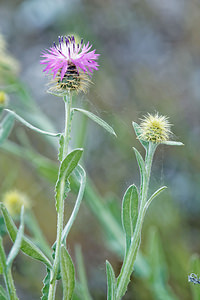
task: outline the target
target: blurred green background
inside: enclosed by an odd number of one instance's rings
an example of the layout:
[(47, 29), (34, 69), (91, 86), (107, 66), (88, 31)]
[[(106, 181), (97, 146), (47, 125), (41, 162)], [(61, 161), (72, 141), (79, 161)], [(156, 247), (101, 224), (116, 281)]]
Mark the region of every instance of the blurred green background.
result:
[[(100, 67), (93, 77), (93, 82), (87, 95), (78, 95), (75, 100), (77, 106), (85, 108), (100, 116), (115, 128), (117, 139), (90, 121), (86, 122), (79, 114), (75, 116), (73, 122), (73, 137), (71, 143), (71, 147), (84, 146), (84, 163), (88, 175), (93, 181), (107, 208), (120, 223), (120, 208), (122, 196), (129, 184), (133, 182), (139, 184), (138, 170), (132, 147), (136, 147), (144, 153), (135, 137), (131, 122), (138, 121), (147, 112), (168, 115), (173, 126), (174, 139), (182, 141), (185, 147), (159, 146), (155, 158), (151, 183), (152, 191), (163, 184), (168, 186), (168, 190), (154, 201), (147, 214), (142, 234), (141, 251), (145, 257), (149, 258), (149, 238), (152, 225), (158, 231), (166, 266), (168, 270), (167, 281), (177, 298), (185, 300), (193, 298), (187, 278), (192, 271), (189, 261), (192, 254), (200, 252), (200, 202), (199, 198), (200, 184), (200, 161), (199, 157), (200, 137), (200, 3), (195, 0), (131, 0), (92, 0), (48, 0), (6, 1), (0, 0), (0, 31), (7, 41), (8, 54), (13, 56), (18, 61), (19, 69), (12, 61), (10, 70), (0, 69), (0, 87), (8, 91), (10, 99), (9, 106), (18, 112), (31, 122), (41, 118), (48, 130), (51, 127), (31, 104), (31, 98), (56, 130), (62, 130), (64, 122), (63, 103), (61, 99), (46, 93), (47, 79), (42, 72), (42, 67), (39, 63), (41, 51), (57, 41), (57, 36), (74, 33), (90, 41), (101, 55), (99, 61)], [(11, 147), (15, 154), (9, 154), (2, 148), (0, 163), (1, 198), (7, 190), (16, 188), (28, 194), (32, 201), (35, 214), (42, 229), (50, 243), (54, 243), (56, 232), (56, 222), (53, 180), (49, 181), (42, 177), (28, 160), (16, 156), (15, 149)], [(121, 260), (116, 251), (105, 242), (105, 232), (84, 199), (80, 212), (68, 239), (69, 250), (75, 261), (74, 244), (81, 244), (87, 273), (90, 292), (94, 299), (106, 299), (106, 286), (105, 260), (109, 259), (118, 274), (121, 264)], [(39, 299), (45, 270), (41, 265), (20, 254), (14, 264), (14, 276), (19, 296), (23, 299)], [(17, 123), (9, 139), (17, 144), (28, 147), (56, 162), (57, 154), (52, 140), (46, 140), (41, 136), (26, 129)], [(149, 299), (167, 299), (156, 295), (152, 283), (136, 272), (124, 299), (144, 300)], [(75, 202), (72, 195), (66, 204), (66, 219)], [(87, 131), (84, 139), (80, 138), (84, 125)], [(7, 238), (5, 242), (8, 250), (11, 244)]]

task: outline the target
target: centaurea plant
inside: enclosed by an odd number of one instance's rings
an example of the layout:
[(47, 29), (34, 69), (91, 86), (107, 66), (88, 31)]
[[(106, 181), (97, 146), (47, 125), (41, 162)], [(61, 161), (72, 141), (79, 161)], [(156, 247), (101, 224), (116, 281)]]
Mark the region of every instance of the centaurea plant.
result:
[[(59, 41), (58, 45), (54, 44), (49, 50), (43, 51), (42, 56), (41, 64), (46, 65), (44, 72), (51, 73), (50, 87), (47, 92), (63, 97), (65, 108), (65, 127), (63, 133), (51, 133), (38, 128), (29, 123), (13, 111), (5, 109), (8, 113), (4, 118), (1, 124), (0, 145), (8, 136), (14, 123), (14, 119), (19, 121), (29, 128), (41, 134), (48, 135), (54, 137), (59, 137), (59, 153), (58, 157), (60, 164), (57, 181), (55, 189), (56, 195), (55, 194), (57, 217), (57, 235), (56, 240), (52, 248), (52, 258), (43, 252), (27, 238), (23, 235), (22, 231), (18, 230), (4, 204), (1, 202), (1, 209), (5, 224), (9, 234), (14, 243), (14, 258), (20, 249), (29, 256), (43, 262), (47, 268), (47, 275), (44, 281), (43, 295), (41, 300), (53, 300), (56, 296), (56, 284), (59, 279), (62, 279), (63, 291), (63, 299), (67, 300), (72, 298), (75, 285), (75, 272), (72, 260), (66, 248), (66, 240), (69, 232), (78, 212), (83, 197), (86, 179), (85, 170), (80, 166), (79, 161), (82, 155), (83, 149), (78, 148), (69, 153), (69, 145), (72, 119), (74, 111), (79, 111), (100, 125), (110, 133), (115, 135), (114, 130), (104, 121), (90, 112), (82, 109), (72, 107), (72, 99), (74, 92), (86, 91), (91, 79), (94, 70), (98, 70), (98, 65), (97, 61), (99, 54), (94, 53), (97, 50), (90, 50), (92, 46), (88, 42), (85, 46), (82, 39), (80, 44), (76, 43), (74, 36), (67, 36), (63, 37), (59, 37)], [(69, 178), (72, 173), (76, 180), (80, 186), (75, 205), (68, 221), (64, 227), (64, 201), (70, 190)], [(10, 284), (11, 288), (6, 288), (10, 299), (18, 299), (14, 288), (13, 279)], [(23, 224), (23, 213), (21, 219), (21, 224)], [(3, 253), (1, 259), (5, 259)]]
[[(41, 134), (59, 138), (59, 153), (58, 158), (60, 162), (58, 177), (55, 189), (56, 195), (55, 194), (57, 217), (57, 236), (50, 255), (45, 249), (47, 245), (40, 244), (40, 248), (35, 245), (32, 240), (24, 236), (24, 208), (26, 214), (26, 206), (22, 207), (21, 211), (20, 226), (18, 230), (15, 225), (10, 214), (3, 203), (0, 204), (1, 210), (7, 230), (14, 244), (7, 259), (3, 248), (2, 239), (0, 239), (0, 272), (4, 274), (5, 283), (7, 288), (7, 297), (5, 291), (0, 288), (0, 296), (5, 296), (4, 299), (18, 299), (15, 289), (11, 271), (12, 262), (20, 249), (27, 255), (44, 263), (47, 268), (47, 274), (44, 281), (42, 300), (52, 300), (56, 299), (56, 285), (58, 280), (62, 278), (63, 294), (63, 299), (68, 300), (72, 299), (75, 285), (75, 272), (73, 263), (66, 247), (66, 239), (76, 217), (83, 197), (86, 180), (85, 172), (79, 163), (82, 155), (83, 149), (79, 148), (69, 152), (69, 145), (70, 139), (72, 118), (75, 111), (79, 111), (100, 125), (109, 132), (115, 136), (114, 130), (105, 122), (90, 112), (83, 109), (73, 107), (72, 99), (75, 92), (86, 91), (89, 85), (94, 70), (98, 70), (98, 65), (97, 60), (99, 55), (92, 49), (88, 42), (85, 46), (82, 39), (79, 44), (75, 40), (74, 36), (59, 37), (58, 46), (56, 43), (48, 50), (43, 51), (42, 56), (41, 64), (45, 65), (44, 72), (48, 73), (50, 77), (49, 87), (48, 91), (54, 95), (63, 97), (65, 108), (65, 127), (63, 133), (55, 133), (47, 132), (34, 126), (26, 121), (12, 110), (4, 109), (8, 114), (2, 119), (0, 131), (0, 144), (4, 142), (11, 130), (15, 119), (21, 122), (29, 128)], [(135, 185), (131, 185), (125, 193), (122, 204), (122, 223), (126, 238), (125, 252), (123, 264), (117, 280), (112, 267), (107, 261), (107, 271), (108, 287), (107, 300), (120, 300), (126, 292), (140, 244), (142, 225), (146, 211), (151, 202), (166, 186), (159, 189), (149, 197), (149, 186), (152, 162), (156, 148), (159, 144), (178, 145), (183, 145), (181, 143), (168, 140), (171, 134), (170, 125), (167, 118), (157, 114), (153, 115), (148, 114), (142, 121), (140, 125), (133, 123), (134, 129), (138, 138), (147, 153), (144, 161), (139, 152), (134, 148), (140, 171), (141, 182), (139, 193)], [(75, 205), (69, 220), (65, 223), (64, 216), (64, 201), (70, 191), (70, 184), (69, 179), (71, 174), (80, 186)]]
[[(88, 82), (88, 73), (92, 74), (94, 69), (98, 70), (98, 65), (96, 61), (99, 55), (95, 53), (95, 50), (89, 51), (91, 48), (88, 41), (87, 45), (83, 45), (83, 39), (79, 45), (75, 41), (74, 36), (69, 36), (67, 37), (59, 37), (59, 45), (54, 44), (49, 50), (43, 53), (43, 59), (40, 64), (46, 64), (45, 72), (53, 72), (53, 85), (49, 91), (65, 96), (63, 97), (65, 104), (65, 130), (60, 139), (60, 150), (59, 154), (60, 166), (56, 188), (57, 229), (57, 238), (54, 246), (55, 252), (55, 256), (52, 269), (50, 273), (50, 283), (48, 296), (48, 300), (55, 299), (56, 283), (59, 273), (59, 267), (61, 271), (63, 282), (67, 280), (68, 282), (68, 287), (71, 283), (71, 288), (69, 288), (63, 283), (65, 297), (70, 299), (73, 292), (74, 284), (75, 284), (73, 266), (71, 259), (64, 245), (69, 230), (74, 220), (83, 195), (83, 193), (85, 182), (85, 171), (79, 165), (78, 177), (79, 175), (82, 188), (79, 192), (76, 210), (72, 214), (66, 227), (63, 231), (64, 201), (69, 190), (69, 185), (68, 178), (70, 174), (77, 165), (82, 154), (82, 149), (75, 150), (68, 155), (68, 148), (70, 137), (72, 114), (72, 91), (84, 90), (87, 82)], [(65, 269), (70, 268), (70, 275)]]
[(142, 120), (141, 124), (139, 125), (133, 121), (133, 127), (135, 131), (137, 138), (145, 149), (146, 154), (144, 160), (139, 152), (136, 148), (133, 148), (140, 171), (140, 188), (139, 193), (136, 186), (133, 184), (129, 186), (124, 195), (122, 203), (122, 211), (121, 215), (122, 223), (126, 238), (125, 252), (122, 267), (119, 276), (115, 279), (115, 274), (111, 265), (108, 261), (106, 262), (107, 274), (107, 300), (120, 300), (126, 292), (134, 266), (135, 261), (140, 247), (142, 226), (146, 212), (153, 199), (166, 189), (166, 186), (161, 187), (150, 196), (149, 195), (149, 187), (151, 170), (154, 154), (159, 144), (174, 145), (182, 145), (182, 143), (174, 141), (169, 141), (171, 134), (170, 128), (171, 126), (166, 116), (160, 116), (157, 112), (155, 115), (147, 114)]

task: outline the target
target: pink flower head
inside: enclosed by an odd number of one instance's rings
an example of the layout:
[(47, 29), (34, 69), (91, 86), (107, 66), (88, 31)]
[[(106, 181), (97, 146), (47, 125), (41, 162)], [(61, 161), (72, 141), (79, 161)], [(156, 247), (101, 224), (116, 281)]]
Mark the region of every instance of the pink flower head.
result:
[(67, 71), (70, 66), (75, 66), (79, 74), (81, 70), (91, 76), (94, 70), (98, 70), (98, 64), (96, 61), (99, 55), (95, 53), (96, 50), (89, 51), (93, 45), (89, 45), (89, 41), (85, 46), (82, 39), (80, 44), (76, 44), (74, 36), (69, 36), (65, 37), (61, 36), (59, 39), (59, 45), (54, 44), (49, 50), (43, 51), (42, 56), (43, 58), (40, 63), (46, 65), (46, 68), (42, 71), (47, 73), (52, 70), (53, 74), (53, 79), (55, 79), (59, 71), (61, 80), (62, 81)]

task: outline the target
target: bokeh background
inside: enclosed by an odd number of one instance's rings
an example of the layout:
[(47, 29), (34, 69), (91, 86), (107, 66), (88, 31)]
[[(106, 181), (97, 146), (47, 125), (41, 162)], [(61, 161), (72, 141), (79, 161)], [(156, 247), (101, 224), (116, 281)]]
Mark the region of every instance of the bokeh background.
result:
[[(152, 226), (158, 231), (167, 270), (167, 281), (177, 299), (193, 299), (187, 277), (191, 272), (190, 263), (191, 254), (200, 252), (200, 198), (200, 161), (199, 157), (200, 139), (200, 3), (196, 0), (123, 0), (42, 0), (6, 1), (0, 0), (0, 30), (7, 42), (7, 54), (11, 55), (18, 61), (11, 63), (12, 71), (0, 74), (1, 88), (7, 89), (10, 97), (10, 106), (31, 121), (40, 117), (39, 110), (49, 119), (48, 128), (53, 127), (57, 130), (62, 130), (64, 121), (63, 106), (62, 100), (46, 93), (47, 80), (39, 63), (41, 51), (57, 40), (57, 36), (73, 33), (91, 42), (101, 55), (99, 61), (100, 67), (93, 77), (93, 84), (86, 95), (79, 94), (74, 101), (77, 106), (86, 108), (105, 119), (115, 130), (118, 137), (114, 138), (101, 128), (90, 121), (83, 120), (80, 115), (74, 116), (71, 147), (84, 146), (84, 162), (87, 173), (102, 199), (103, 203), (120, 223), (120, 206), (124, 191), (133, 182), (139, 184), (138, 170), (132, 147), (136, 147), (144, 153), (135, 137), (131, 122), (138, 122), (144, 114), (157, 112), (169, 116), (175, 139), (184, 142), (184, 147), (159, 146), (154, 160), (152, 180), (152, 191), (163, 184), (168, 186), (168, 190), (153, 202), (147, 214), (142, 234), (141, 253), (147, 258), (149, 254), (149, 237)], [(26, 193), (30, 197), (36, 217), (50, 244), (54, 242), (56, 234), (56, 218), (54, 204), (54, 189), (53, 182), (43, 178), (25, 155), (25, 159), (20, 158), (13, 147), (13, 155), (2, 148), (0, 161), (1, 199), (7, 190), (15, 188)], [(104, 232), (95, 214), (84, 201), (79, 215), (69, 236), (68, 245), (71, 254), (75, 261), (74, 250), (75, 244), (81, 244), (91, 294), (94, 299), (106, 299), (106, 284), (105, 260), (109, 259), (118, 274), (122, 261), (115, 251), (108, 247)], [(20, 254), (14, 264), (14, 276), (18, 292), (22, 299), (39, 299), (45, 270), (41, 265)], [(28, 147), (47, 157), (56, 163), (57, 154), (52, 140), (45, 140), (39, 135), (24, 129), (17, 123), (9, 139), (16, 144)], [(169, 299), (155, 296), (148, 281), (136, 273), (124, 299)], [(72, 195), (66, 204), (66, 220), (75, 200)], [(16, 78), (25, 89), (26, 93), (16, 86)], [(30, 100), (36, 105), (37, 109), (30, 110)], [(80, 138), (84, 127), (88, 130), (85, 136)], [(5, 244), (8, 250), (11, 244), (7, 238)]]

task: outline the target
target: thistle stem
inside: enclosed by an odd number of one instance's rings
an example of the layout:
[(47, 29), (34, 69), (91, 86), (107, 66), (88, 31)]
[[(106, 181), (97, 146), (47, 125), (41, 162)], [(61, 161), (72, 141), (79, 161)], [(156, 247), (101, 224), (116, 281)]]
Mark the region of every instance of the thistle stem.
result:
[[(48, 300), (53, 300), (55, 299), (56, 287), (57, 278), (59, 270), (60, 258), (60, 254), (61, 250), (63, 225), (64, 211), (64, 194), (65, 182), (64, 177), (61, 181), (60, 188), (60, 195), (58, 211), (57, 216), (57, 233), (56, 246), (55, 257), (54, 261), (53, 268), (51, 271), (50, 284), (49, 291)], [(71, 125), (71, 112), (72, 96), (70, 92), (69, 93), (68, 97), (64, 95), (65, 109), (65, 122), (64, 141), (61, 165), (68, 152), (68, 146), (70, 137)]]
[(144, 218), (146, 210), (144, 209), (147, 200), (148, 192), (150, 177), (151, 169), (153, 158), (157, 145), (150, 142), (149, 147), (146, 153), (145, 164), (146, 172), (146, 176), (143, 176), (143, 185), (140, 197), (141, 201), (140, 206), (138, 217), (134, 233), (131, 240), (131, 244), (126, 257), (124, 260), (121, 270), (121, 271), (118, 277), (117, 287), (116, 294), (116, 300), (120, 300), (125, 293), (127, 289), (128, 283), (129, 283), (131, 274), (133, 270), (134, 263), (136, 258), (140, 243), (141, 232)]

